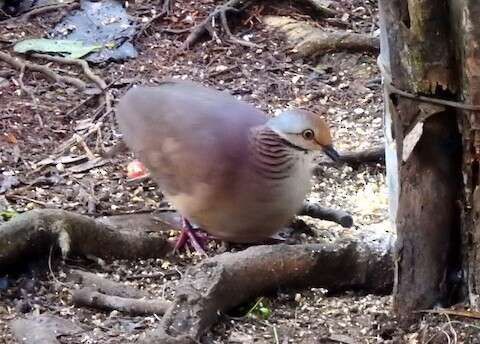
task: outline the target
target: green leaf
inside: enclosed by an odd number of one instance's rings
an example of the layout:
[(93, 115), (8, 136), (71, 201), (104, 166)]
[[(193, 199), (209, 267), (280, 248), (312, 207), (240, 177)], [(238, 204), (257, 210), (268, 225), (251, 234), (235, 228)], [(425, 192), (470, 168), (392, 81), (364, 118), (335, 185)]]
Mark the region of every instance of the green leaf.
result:
[(86, 45), (81, 41), (70, 40), (48, 39), (39, 38), (41, 39), (29, 39), (21, 41), (15, 44), (14, 51), (20, 53), (36, 52), (47, 53), (60, 53), (72, 59), (78, 59), (94, 51), (102, 49), (103, 45)]
[(0, 216), (4, 221), (8, 221), (13, 218), (13, 217), (17, 215), (17, 212), (13, 211), (2, 211), (4, 212), (0, 212)]
[(263, 302), (263, 297), (260, 297), (247, 313), (246, 316), (249, 317), (257, 318), (261, 318), (265, 320), (269, 318), (271, 316), (272, 312), (270, 308)]

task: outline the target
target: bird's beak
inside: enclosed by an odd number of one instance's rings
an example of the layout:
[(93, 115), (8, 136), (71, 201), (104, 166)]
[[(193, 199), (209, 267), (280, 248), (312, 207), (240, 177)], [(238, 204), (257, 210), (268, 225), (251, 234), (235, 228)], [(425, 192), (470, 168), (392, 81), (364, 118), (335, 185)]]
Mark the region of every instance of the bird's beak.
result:
[(323, 146), (323, 149), (324, 153), (334, 161), (338, 161), (340, 158), (340, 154), (334, 149), (332, 145), (325, 145), (327, 146)]

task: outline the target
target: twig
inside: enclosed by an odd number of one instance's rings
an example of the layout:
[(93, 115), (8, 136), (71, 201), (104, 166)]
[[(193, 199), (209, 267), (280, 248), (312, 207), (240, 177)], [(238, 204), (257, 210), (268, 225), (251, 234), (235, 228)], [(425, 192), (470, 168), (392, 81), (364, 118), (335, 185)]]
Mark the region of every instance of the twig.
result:
[[(110, 89), (121, 77), (118, 77), (107, 85), (103, 92), (98, 94), (93, 94), (78, 104), (64, 115), (62, 116), (67, 117), (68, 117), (72, 114), (79, 109), (88, 102), (97, 96), (100, 95)], [(104, 101), (107, 103), (107, 100)]]
[(466, 104), (459, 102), (442, 99), (430, 97), (423, 96), (414, 94), (401, 90), (390, 84), (385, 84), (387, 91), (391, 94), (395, 94), (405, 98), (433, 104), (456, 108), (464, 110), (473, 111), (480, 111), (480, 105)]
[(162, 300), (157, 300), (135, 299), (108, 295), (86, 288), (83, 288), (72, 291), (72, 300), (75, 305), (80, 306), (86, 306), (109, 311), (115, 310), (133, 315), (149, 315), (153, 314), (162, 315), (166, 312), (171, 305), (170, 301)]
[(21, 68), (19, 77), (18, 82), (21, 90), (31, 98), (34, 103), (36, 103), (37, 102), (32, 91), (28, 88), (25, 85), (23, 81), (25, 70), (25, 66), (24, 64)]
[(10, 65), (14, 68), (20, 71), (24, 68), (28, 69), (32, 71), (41, 73), (51, 80), (57, 82), (62, 82), (73, 86), (80, 90), (85, 90), (86, 86), (85, 82), (77, 78), (59, 75), (59, 74), (55, 72), (46, 65), (41, 65), (34, 63), (26, 61), (18, 57), (14, 57), (4, 52), (0, 52), (0, 59)]
[(35, 53), (31, 55), (34, 57), (45, 59), (49, 61), (61, 63), (62, 64), (77, 65), (81, 67), (85, 76), (97, 85), (101, 90), (104, 90), (108, 87), (104, 80), (97, 75), (93, 73), (89, 66), (87, 61), (80, 59), (72, 59), (59, 56), (55, 56), (46, 54)]
[(52, 11), (57, 9), (66, 8), (69, 10), (71, 10), (79, 7), (81, 5), (76, 1), (70, 1), (72, 2), (62, 3), (57, 3), (38, 7), (34, 7), (33, 9), (28, 12), (24, 13), (20, 18), (20, 20), (24, 21), (28, 21), (32, 16)]
[(124, 277), (128, 280), (148, 279), (147, 278), (153, 279), (162, 278), (174, 277), (175, 276), (181, 277), (181, 274), (177, 271), (170, 271), (166, 273), (160, 272), (148, 274), (140, 274), (128, 275)]
[[(259, 46), (257, 44), (240, 39), (234, 36), (229, 27), (226, 14), (228, 9), (224, 9), (226, 10), (220, 11), (220, 17), (222, 25), (229, 38), (230, 41), (250, 48), (258, 48)], [(229, 8), (228, 10), (236, 10), (233, 8)]]
[(95, 155), (93, 153), (88, 146), (82, 136), (78, 135), (79, 134), (74, 134), (74, 136), (76, 140), (77, 143), (80, 143), (86, 154), (89, 159), (92, 160), (96, 159)]
[(28, 197), (12, 194), (7, 194), (4, 196), (8, 199), (9, 198), (21, 200), (27, 201), (40, 205), (44, 207), (47, 207), (48, 205), (47, 203), (37, 200)]

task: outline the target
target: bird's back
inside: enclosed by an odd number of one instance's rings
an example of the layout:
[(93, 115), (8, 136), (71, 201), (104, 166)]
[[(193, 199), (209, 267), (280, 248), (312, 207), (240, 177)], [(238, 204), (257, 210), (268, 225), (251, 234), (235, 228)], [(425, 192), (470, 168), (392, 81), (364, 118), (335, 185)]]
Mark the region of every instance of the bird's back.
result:
[[(240, 101), (226, 93), (207, 88), (193, 82), (179, 81), (167, 81), (155, 87), (135, 87), (127, 92), (118, 105), (117, 118), (124, 140), (130, 148), (147, 166), (163, 191), (181, 208), (183, 204), (207, 201), (207, 197), (218, 197), (211, 195), (212, 191), (232, 188), (247, 158), (248, 133), (252, 127), (264, 124), (267, 119), (264, 113), (249, 104)], [(187, 212), (191, 209), (182, 209)]]

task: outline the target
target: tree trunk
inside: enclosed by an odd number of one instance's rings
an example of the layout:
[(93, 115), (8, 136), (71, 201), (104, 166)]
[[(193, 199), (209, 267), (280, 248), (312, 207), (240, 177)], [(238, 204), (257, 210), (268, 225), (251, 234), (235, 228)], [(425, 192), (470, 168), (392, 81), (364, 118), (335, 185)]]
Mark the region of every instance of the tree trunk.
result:
[(457, 101), (459, 84), (451, 27), (448, 23), (450, 13), (448, 0), (380, 0), (381, 32), (381, 53), (379, 60), (385, 86), (385, 123), (387, 178), (391, 194), (391, 214), (397, 233), (395, 257), (394, 309), (401, 318), (408, 321), (413, 318), (413, 310), (429, 308), (437, 304), (448, 304), (451, 300), (453, 285), (448, 276), (459, 270), (460, 258), (459, 244), (460, 232), (460, 216), (459, 201), (462, 187), (461, 162), (462, 153), (461, 146), (462, 138), (457, 127), (457, 111), (451, 107), (439, 106), (399, 96), (394, 92), (395, 88), (415, 94)]
[[(463, 194), (463, 204), (461, 216), (462, 224), (462, 249), (465, 278), (464, 288), (467, 293), (470, 303), (475, 309), (480, 309), (480, 223), (479, 219), (480, 211), (479, 161), (480, 157), (480, 112), (462, 111), (460, 119), (462, 131), (463, 155), (462, 165), (464, 185)], [(459, 93), (461, 98), (465, 103), (480, 104), (480, 2), (476, 0), (450, 0), (450, 15), (455, 43), (456, 59), (459, 65), (458, 72), (461, 88)]]

